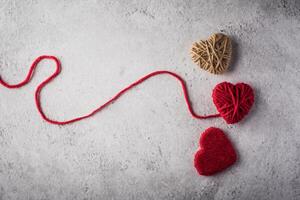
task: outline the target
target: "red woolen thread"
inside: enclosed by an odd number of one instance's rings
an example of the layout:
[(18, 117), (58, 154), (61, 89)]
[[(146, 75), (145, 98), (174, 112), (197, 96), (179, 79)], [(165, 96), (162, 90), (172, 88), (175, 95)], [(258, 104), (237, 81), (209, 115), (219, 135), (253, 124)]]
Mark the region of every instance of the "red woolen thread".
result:
[(237, 155), (235, 150), (231, 142), (224, 132), (220, 129), (214, 127), (210, 127), (203, 132), (200, 137), (199, 143), (200, 149), (196, 153), (194, 159), (194, 165), (200, 175), (210, 176), (222, 171), (235, 163), (237, 159)]
[(54, 73), (41, 83), (38, 86), (35, 92), (35, 100), (36, 106), (39, 112), (43, 119), (52, 124), (60, 125), (64, 125), (73, 123), (90, 117), (94, 115), (109, 105), (120, 97), (129, 90), (145, 81), (150, 78), (155, 76), (164, 74), (169, 75), (175, 78), (180, 82), (188, 109), (192, 116), (197, 119), (205, 119), (209, 118), (220, 117), (220, 114), (215, 114), (203, 116), (195, 113), (190, 102), (187, 88), (184, 80), (177, 74), (173, 72), (167, 71), (155, 71), (139, 79), (123, 89), (105, 103), (86, 115), (81, 116), (70, 120), (62, 121), (58, 121), (51, 119), (47, 117), (43, 110), (41, 105), (40, 94), (43, 88), (49, 83), (57, 76), (61, 73), (61, 64), (58, 58), (54, 56), (44, 55), (38, 57), (32, 64), (26, 77), (23, 81), (17, 84), (13, 85), (14, 84), (9, 84), (3, 80), (0, 75), (0, 84), (7, 88), (12, 89), (19, 88), (29, 83), (33, 76), (35, 70), (39, 63), (43, 60), (53, 60), (56, 65), (56, 69)]
[(228, 82), (222, 82), (215, 87), (212, 94), (213, 101), (218, 111), (228, 124), (231, 124), (239, 122), (241, 120), (247, 115), (251, 108), (254, 103), (254, 94), (253, 90), (248, 84), (242, 83), (238, 83), (234, 85)]

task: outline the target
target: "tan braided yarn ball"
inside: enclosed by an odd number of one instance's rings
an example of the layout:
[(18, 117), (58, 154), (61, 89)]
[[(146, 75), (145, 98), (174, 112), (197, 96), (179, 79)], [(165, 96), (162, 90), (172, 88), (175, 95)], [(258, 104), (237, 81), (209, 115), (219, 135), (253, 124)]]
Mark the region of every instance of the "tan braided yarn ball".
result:
[(212, 35), (206, 40), (202, 40), (199, 42), (195, 42), (192, 47), (191, 50), (191, 56), (193, 61), (201, 68), (214, 74), (220, 74), (226, 71), (228, 68), (230, 62), (232, 51), (232, 46), (231, 41), (229, 37), (221, 33), (217, 33)]

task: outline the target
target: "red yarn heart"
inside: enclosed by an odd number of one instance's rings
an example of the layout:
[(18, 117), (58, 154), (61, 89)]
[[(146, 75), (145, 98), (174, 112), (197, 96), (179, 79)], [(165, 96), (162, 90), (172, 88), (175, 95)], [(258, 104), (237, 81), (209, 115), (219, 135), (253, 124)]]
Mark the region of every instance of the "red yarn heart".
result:
[(252, 88), (247, 84), (243, 83), (239, 83), (235, 85), (232, 84), (228, 82), (222, 82), (215, 87), (212, 94), (213, 101), (218, 111), (228, 124), (231, 124), (236, 123), (243, 119), (248, 113), (252, 106), (254, 102), (254, 93)]
[(219, 172), (227, 168), (236, 162), (237, 156), (233, 147), (230, 141), (226, 136), (223, 131), (217, 128), (210, 127), (203, 132), (200, 138), (199, 145), (200, 143), (200, 150), (195, 154), (194, 161), (194, 165), (200, 175), (209, 176)]

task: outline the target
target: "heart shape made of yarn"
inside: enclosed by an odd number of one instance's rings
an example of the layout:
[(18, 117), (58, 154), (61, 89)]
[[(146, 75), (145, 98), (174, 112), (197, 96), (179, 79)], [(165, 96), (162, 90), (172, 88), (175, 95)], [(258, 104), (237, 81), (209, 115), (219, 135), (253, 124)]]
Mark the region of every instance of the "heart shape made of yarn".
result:
[(230, 141), (221, 129), (210, 127), (203, 132), (201, 136), (199, 141), (200, 149), (196, 153), (194, 159), (194, 165), (199, 174), (202, 175), (209, 176), (222, 171), (230, 166), (235, 163), (237, 159), (237, 155)]
[(218, 111), (228, 124), (233, 124), (238, 122), (244, 118), (249, 112), (254, 102), (254, 93), (252, 88), (247, 84), (243, 83), (239, 83), (235, 85), (228, 82), (222, 82), (217, 85), (213, 90), (212, 97), (215, 105)]
[(217, 33), (212, 35), (206, 40), (201, 40), (200, 42), (196, 42), (192, 45), (191, 52), (191, 56), (193, 61), (201, 68), (214, 74), (220, 74), (226, 71), (228, 68), (230, 62), (232, 51), (232, 46), (231, 41), (229, 37), (225, 35), (220, 33)]

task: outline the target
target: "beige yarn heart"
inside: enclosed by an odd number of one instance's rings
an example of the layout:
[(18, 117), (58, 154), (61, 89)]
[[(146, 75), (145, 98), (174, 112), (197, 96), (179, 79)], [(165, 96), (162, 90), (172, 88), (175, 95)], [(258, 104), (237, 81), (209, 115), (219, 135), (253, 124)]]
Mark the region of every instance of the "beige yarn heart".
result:
[(220, 33), (217, 33), (212, 35), (207, 39), (209, 40), (202, 40), (199, 42), (195, 42), (192, 47), (191, 50), (191, 56), (193, 61), (203, 69), (210, 72), (214, 74), (220, 74), (227, 70), (230, 62), (232, 52), (232, 48), (231, 41), (229, 37), (225, 35)]

